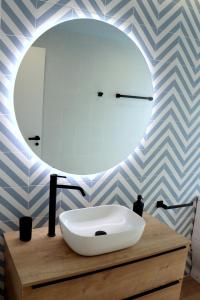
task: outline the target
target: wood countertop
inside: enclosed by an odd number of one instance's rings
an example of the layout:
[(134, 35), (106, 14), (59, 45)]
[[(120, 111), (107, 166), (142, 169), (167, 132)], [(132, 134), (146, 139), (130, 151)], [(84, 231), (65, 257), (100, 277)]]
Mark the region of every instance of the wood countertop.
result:
[(56, 227), (57, 236), (52, 238), (47, 236), (47, 228), (45, 227), (33, 230), (32, 239), (30, 242), (21, 242), (19, 239), (19, 232), (14, 231), (5, 233), (5, 242), (14, 264), (21, 283), (25, 287), (39, 284), (70, 277), (104, 269), (126, 263), (132, 262), (185, 246), (188, 246), (190, 242), (188, 240), (171, 229), (166, 225), (161, 223), (156, 219), (145, 213), (146, 226), (142, 237), (139, 242), (135, 245), (126, 249), (102, 255), (90, 257), (81, 256), (72, 251), (67, 245), (62, 238), (59, 226)]

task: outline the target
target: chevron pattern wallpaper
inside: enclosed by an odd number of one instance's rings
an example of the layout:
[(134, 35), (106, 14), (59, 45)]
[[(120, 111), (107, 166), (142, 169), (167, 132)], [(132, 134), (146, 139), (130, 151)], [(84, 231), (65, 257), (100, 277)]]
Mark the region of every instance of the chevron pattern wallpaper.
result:
[[(42, 226), (46, 224), (48, 213), (48, 194), (49, 174), (56, 171), (35, 157), (25, 144), (18, 130), (13, 113), (13, 91), (16, 72), (22, 58), (27, 49), (38, 36), (53, 25), (76, 18), (94, 18), (110, 23), (122, 30), (135, 41), (147, 59), (151, 71), (154, 88), (154, 106), (151, 121), (141, 142), (125, 161), (114, 168), (94, 176), (73, 176), (67, 173), (67, 180), (69, 184), (81, 185), (87, 191), (87, 197), (83, 199), (77, 191), (58, 191), (57, 213), (63, 210), (103, 204), (118, 203), (130, 207), (139, 192), (144, 196), (146, 210), (179, 232), (190, 238), (192, 233), (195, 208), (185, 208), (167, 211), (155, 208), (156, 200), (163, 200), (169, 204), (186, 203), (198, 196), (200, 187), (200, 174), (199, 170), (200, 158), (200, 29), (200, 2), (196, 0), (0, 0), (1, 9), (0, 16), (1, 23), (0, 30), (0, 168), (0, 228), (1, 232), (0, 247), (0, 294), (3, 299), (4, 279), (3, 239), (2, 234), (5, 230), (18, 230), (18, 218), (23, 215), (31, 215), (34, 219), (34, 226)], [(190, 266), (190, 255), (188, 259), (187, 272)]]

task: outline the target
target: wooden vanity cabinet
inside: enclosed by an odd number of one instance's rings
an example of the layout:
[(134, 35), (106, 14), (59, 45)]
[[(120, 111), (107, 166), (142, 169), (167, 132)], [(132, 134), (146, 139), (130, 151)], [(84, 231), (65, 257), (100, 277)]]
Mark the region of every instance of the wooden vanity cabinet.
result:
[(47, 237), (47, 228), (42, 228), (33, 230), (33, 237), (31, 241), (26, 243), (19, 241), (19, 232), (10, 232), (5, 234), (6, 284), (6, 300), (59, 300), (63, 299), (76, 300), (96, 300), (101, 299), (106, 300), (129, 299), (152, 300), (179, 300), (183, 275), (188, 251), (189, 241), (180, 235), (177, 234), (166, 225), (161, 223), (154, 218), (146, 214), (145, 218), (147, 222), (144, 233), (140, 241), (135, 245), (129, 248), (111, 253), (98, 256), (88, 257), (81, 256), (73, 252), (62, 239), (59, 227), (57, 227), (57, 236), (53, 238)]

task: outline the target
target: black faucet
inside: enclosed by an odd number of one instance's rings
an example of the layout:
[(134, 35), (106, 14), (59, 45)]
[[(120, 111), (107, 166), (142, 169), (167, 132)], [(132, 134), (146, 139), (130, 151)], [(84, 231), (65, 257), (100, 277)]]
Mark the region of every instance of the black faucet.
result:
[(66, 178), (66, 176), (60, 176), (56, 174), (51, 174), (50, 177), (50, 184), (49, 203), (49, 216), (48, 231), (48, 235), (49, 237), (53, 237), (55, 236), (55, 232), (56, 214), (56, 200), (57, 188), (79, 190), (84, 197), (86, 195), (84, 189), (78, 186), (68, 185), (63, 185), (57, 184), (57, 178)]

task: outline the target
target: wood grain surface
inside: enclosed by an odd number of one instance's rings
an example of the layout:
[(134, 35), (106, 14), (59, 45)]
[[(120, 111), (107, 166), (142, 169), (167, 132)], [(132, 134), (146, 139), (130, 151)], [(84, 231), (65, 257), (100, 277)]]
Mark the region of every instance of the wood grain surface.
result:
[(103, 255), (88, 257), (81, 256), (72, 251), (62, 239), (59, 227), (56, 228), (57, 236), (53, 238), (49, 238), (47, 235), (47, 228), (42, 228), (33, 230), (33, 239), (29, 242), (21, 242), (19, 239), (19, 232), (7, 232), (5, 235), (5, 241), (22, 284), (22, 286), (30, 286), (50, 281), (82, 274), (89, 272), (98, 270), (125, 263), (134, 261), (184, 246), (189, 246), (189, 241), (171, 229), (166, 225), (161, 223), (154, 218), (146, 214), (145, 216), (146, 224), (145, 230), (143, 236), (137, 244), (129, 248)]

